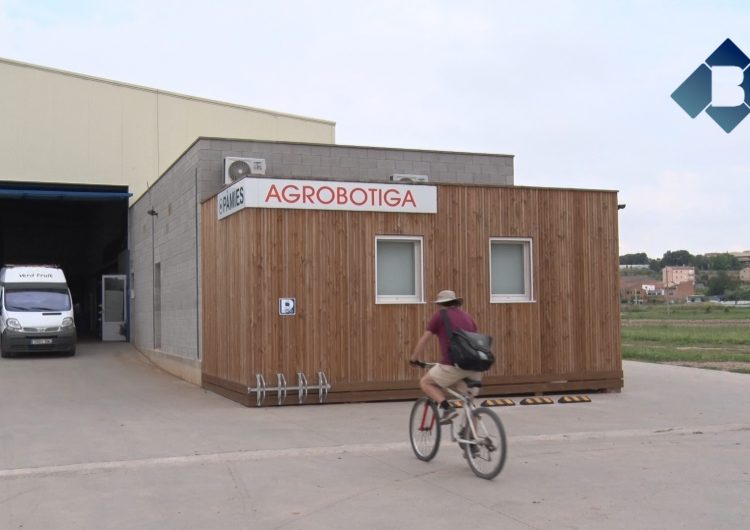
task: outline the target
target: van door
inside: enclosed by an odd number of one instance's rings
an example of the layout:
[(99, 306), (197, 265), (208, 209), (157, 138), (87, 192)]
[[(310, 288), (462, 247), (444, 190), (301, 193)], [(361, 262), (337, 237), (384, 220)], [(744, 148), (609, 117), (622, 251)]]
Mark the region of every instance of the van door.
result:
[(127, 313), (126, 304), (126, 275), (104, 275), (102, 278), (102, 341), (127, 341), (126, 322), (126, 317)]

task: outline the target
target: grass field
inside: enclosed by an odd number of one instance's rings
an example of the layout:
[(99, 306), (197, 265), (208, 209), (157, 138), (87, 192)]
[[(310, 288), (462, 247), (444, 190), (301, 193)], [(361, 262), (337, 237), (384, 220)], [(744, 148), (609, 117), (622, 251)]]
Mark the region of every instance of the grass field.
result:
[(662, 363), (681, 364), (746, 373), (750, 373), (750, 308), (734, 307), (728, 308), (696, 304), (688, 306), (650, 306), (644, 307), (622, 306), (622, 340), (623, 358), (628, 359)]
[(708, 304), (691, 304), (687, 305), (667, 305), (653, 306), (621, 305), (621, 316), (623, 320), (655, 319), (660, 320), (750, 320), (750, 306), (720, 306)]

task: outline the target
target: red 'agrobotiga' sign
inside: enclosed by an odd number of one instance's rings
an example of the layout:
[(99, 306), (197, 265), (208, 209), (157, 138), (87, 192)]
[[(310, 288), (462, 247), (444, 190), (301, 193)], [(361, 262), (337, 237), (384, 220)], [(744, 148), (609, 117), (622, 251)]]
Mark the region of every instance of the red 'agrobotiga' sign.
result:
[(427, 185), (387, 184), (360, 182), (316, 181), (256, 178), (244, 178), (218, 194), (218, 218), (222, 219), (246, 207), (298, 209), (361, 211), (412, 213), (437, 213), (436, 187)]

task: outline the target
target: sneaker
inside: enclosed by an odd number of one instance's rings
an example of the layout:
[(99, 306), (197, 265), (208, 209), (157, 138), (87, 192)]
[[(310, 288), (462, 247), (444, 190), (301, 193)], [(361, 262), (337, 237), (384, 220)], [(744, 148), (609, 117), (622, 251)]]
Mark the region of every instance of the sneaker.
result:
[(447, 408), (443, 409), (443, 413), (440, 422), (441, 425), (449, 424), (458, 414), (458, 411), (452, 405)]

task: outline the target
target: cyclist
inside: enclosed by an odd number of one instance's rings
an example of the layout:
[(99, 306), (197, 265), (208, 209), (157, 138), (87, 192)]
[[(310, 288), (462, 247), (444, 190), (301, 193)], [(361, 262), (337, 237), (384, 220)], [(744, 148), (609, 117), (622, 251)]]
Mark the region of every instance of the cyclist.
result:
[(438, 336), (442, 356), (440, 362), (431, 368), (420, 380), (420, 386), (427, 396), (436, 402), (443, 411), (440, 424), (447, 424), (457, 415), (457, 411), (446, 398), (442, 389), (457, 384), (457, 390), (462, 393), (475, 392), (474, 388), (468, 389), (464, 379), (481, 381), (481, 372), (465, 370), (453, 365), (449, 352), (449, 338), (443, 320), (441, 312), (444, 310), (453, 330), (477, 331), (477, 326), (472, 316), (460, 308), (463, 302), (462, 298), (456, 296), (455, 292), (451, 290), (441, 290), (434, 302), (440, 306), (426, 326), (426, 330), (418, 342), (410, 358), (410, 363), (414, 364), (419, 358), (420, 354), (433, 336)]

